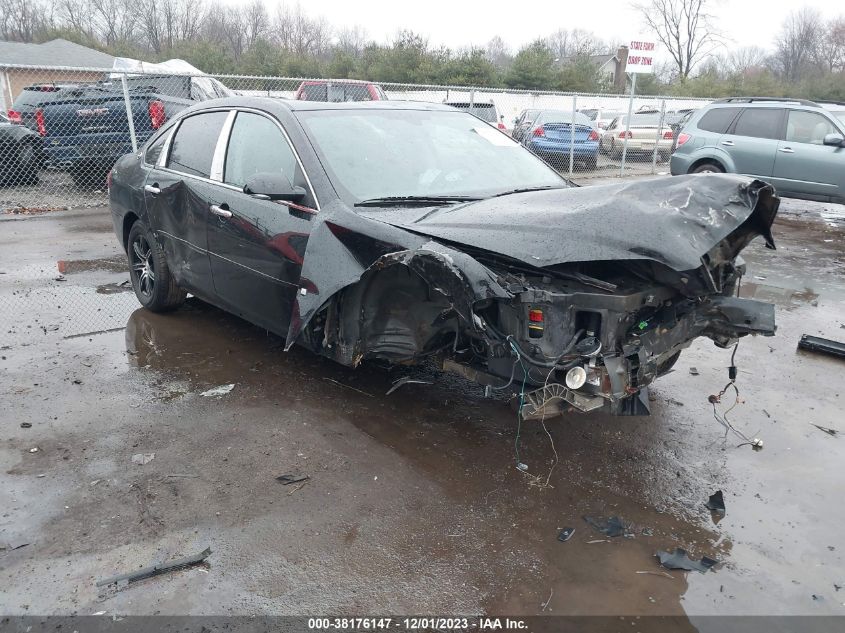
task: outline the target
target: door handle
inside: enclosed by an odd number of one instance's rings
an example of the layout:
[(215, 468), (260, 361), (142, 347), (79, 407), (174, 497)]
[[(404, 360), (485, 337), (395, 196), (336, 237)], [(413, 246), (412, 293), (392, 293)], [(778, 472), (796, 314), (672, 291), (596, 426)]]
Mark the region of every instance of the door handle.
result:
[(727, 141), (721, 141), (721, 145), (722, 144), (726, 146), (734, 146), (734, 142), (729, 140), (725, 140)]
[(144, 191), (152, 195), (157, 195), (162, 192), (159, 187), (157, 182), (152, 185), (144, 185)]
[(783, 153), (788, 153), (790, 154), (795, 153), (794, 150), (788, 147), (784, 147), (786, 148), (779, 148), (778, 152), (779, 151)]
[(210, 209), (211, 213), (223, 218), (232, 218), (232, 212), (228, 209), (226, 205), (221, 205), (211, 204)]

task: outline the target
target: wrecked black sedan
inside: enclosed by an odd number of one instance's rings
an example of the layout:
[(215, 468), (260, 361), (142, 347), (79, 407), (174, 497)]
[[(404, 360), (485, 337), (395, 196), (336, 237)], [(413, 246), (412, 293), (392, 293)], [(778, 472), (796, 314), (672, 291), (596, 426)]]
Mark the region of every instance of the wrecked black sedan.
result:
[(236, 97), (194, 106), (161, 128), (140, 152), (122, 157), (110, 175), (110, 199), (116, 233), (128, 255), (133, 287), (140, 303), (154, 312), (177, 308), (188, 292), (277, 334), (348, 366), (373, 358), (407, 364), (431, 360), (484, 386), (487, 392), (518, 394), (524, 418), (603, 408), (617, 414), (639, 412), (641, 390), (672, 367), (682, 350), (701, 335), (726, 348), (747, 334), (774, 334), (774, 306), (735, 296), (744, 267), (738, 253), (758, 235), (773, 249), (771, 228), (779, 202), (768, 184), (734, 175), (688, 176), (583, 188), (573, 186), (516, 142), (469, 114), (443, 106), (405, 102), (319, 103)]

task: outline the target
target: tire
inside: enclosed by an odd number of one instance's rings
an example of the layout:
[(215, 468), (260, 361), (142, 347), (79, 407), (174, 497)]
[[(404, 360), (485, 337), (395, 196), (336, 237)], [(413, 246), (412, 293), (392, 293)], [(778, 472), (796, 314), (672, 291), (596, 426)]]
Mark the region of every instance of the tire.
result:
[(587, 170), (593, 171), (597, 169), (597, 162), (598, 156), (588, 158), (585, 162), (585, 166)]
[(72, 166), (69, 171), (76, 187), (83, 190), (102, 189), (106, 189), (106, 180), (108, 169), (97, 163), (77, 163)]
[(688, 172), (692, 174), (705, 173), (725, 173), (725, 170), (719, 165), (715, 163), (711, 162), (706, 162), (691, 170)]
[(130, 230), (127, 245), (127, 252), (130, 269), (130, 277), (135, 294), (142, 306), (153, 312), (167, 312), (175, 309), (183, 303), (186, 297), (186, 292), (178, 287), (169, 270), (164, 253), (144, 223), (138, 219)]
[(609, 157), (614, 160), (620, 160), (622, 156), (622, 149), (616, 147), (615, 139), (611, 144), (610, 150), (608, 152)]
[(38, 171), (38, 159), (36, 150), (32, 143), (26, 142), (22, 142), (18, 149), (16, 166), (10, 180), (14, 185), (33, 185), (38, 184), (39, 180)]

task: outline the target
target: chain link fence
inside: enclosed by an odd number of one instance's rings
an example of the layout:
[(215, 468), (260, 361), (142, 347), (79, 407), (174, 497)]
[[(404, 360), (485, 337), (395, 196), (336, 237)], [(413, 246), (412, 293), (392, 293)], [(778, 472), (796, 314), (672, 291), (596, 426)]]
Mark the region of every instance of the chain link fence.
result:
[(106, 204), (106, 175), (117, 158), (140, 148), (155, 130), (181, 110), (197, 102), (229, 95), (245, 95), (323, 101), (353, 101), (383, 99), (445, 103), (469, 112), (512, 137), (563, 174), (574, 179), (648, 174), (666, 171), (678, 127), (686, 113), (707, 103), (700, 100), (637, 96), (631, 105), (626, 95), (579, 94), (423, 85), (393, 84), (259, 76), (207, 75), (176, 75), (115, 71), (111, 69), (0, 66), (0, 86), (4, 112), (0, 130), (0, 149), (2, 153), (0, 211), (14, 213)]
[[(59, 341), (123, 328), (138, 305), (128, 281), (127, 262), (114, 241), (87, 236), (75, 250), (92, 252), (77, 261), (61, 249), (70, 248), (57, 237), (53, 263), (18, 262), (15, 254), (30, 221), (11, 216), (40, 215), (56, 210), (106, 206), (106, 176), (118, 157), (138, 149), (162, 124), (197, 102), (233, 95), (324, 101), (401, 100), (444, 103), (471, 113), (537, 154), (559, 172), (577, 181), (664, 172), (681, 116), (707, 102), (636, 96), (631, 105), (626, 95), (579, 94), (423, 85), (389, 84), (277, 77), (185, 75), (115, 71), (111, 69), (0, 66), (0, 93), (3, 113), (0, 122), (0, 221), (0, 255), (0, 319), (0, 348), (42, 341)], [(101, 236), (109, 230), (106, 209), (99, 217)]]

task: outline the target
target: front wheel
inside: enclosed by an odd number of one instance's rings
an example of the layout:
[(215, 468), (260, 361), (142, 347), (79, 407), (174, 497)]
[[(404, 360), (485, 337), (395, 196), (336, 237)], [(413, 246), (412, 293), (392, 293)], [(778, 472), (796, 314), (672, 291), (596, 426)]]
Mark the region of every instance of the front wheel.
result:
[(187, 293), (178, 287), (169, 270), (162, 250), (142, 221), (138, 220), (133, 225), (129, 234), (127, 248), (130, 270), (130, 276), (134, 292), (142, 306), (154, 312), (165, 312), (175, 309), (184, 302)]

